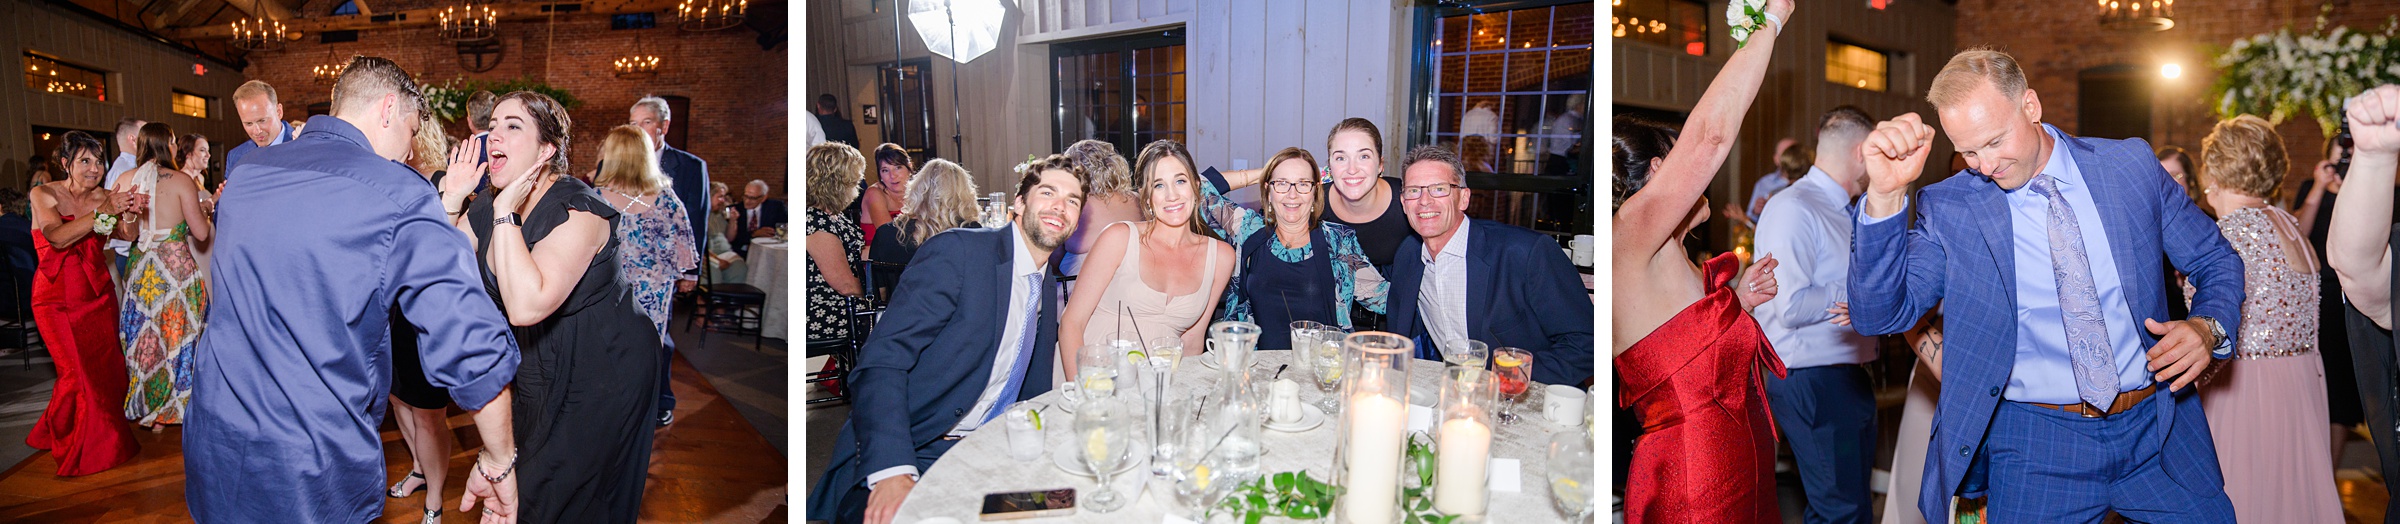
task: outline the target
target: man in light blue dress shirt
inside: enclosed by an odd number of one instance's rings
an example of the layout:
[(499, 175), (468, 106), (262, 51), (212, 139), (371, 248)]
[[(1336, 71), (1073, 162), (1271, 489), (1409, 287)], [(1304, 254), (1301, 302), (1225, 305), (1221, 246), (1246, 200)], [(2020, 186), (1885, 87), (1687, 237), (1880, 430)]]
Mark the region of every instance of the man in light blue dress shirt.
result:
[(1781, 293), (1754, 309), (1753, 315), (1790, 372), (1786, 378), (1766, 377), (1767, 392), (1776, 425), (1793, 450), (1807, 502), (1804, 522), (1864, 524), (1873, 519), (1871, 480), (1879, 432), (1873, 386), (1863, 364), (1876, 360), (1877, 341), (1852, 330), (1842, 304), (1847, 295), (1851, 232), (1849, 205), (1865, 189), (1864, 166), (1857, 147), (1876, 125), (1869, 115), (1854, 106), (1840, 106), (1824, 114), (1819, 122), (1815, 166), (1766, 204), (1754, 238), (1757, 254), (1774, 257), (1781, 265), (1775, 276)]
[[(2230, 522), (2234, 519), (2203, 410), (2191, 384), (2213, 360), (2231, 358), (2243, 294), (2243, 265), (2215, 226), (2166, 174), (2145, 142), (2073, 137), (2040, 122), (2043, 107), (2012, 56), (1982, 48), (1961, 52), (1946, 65), (1927, 91), (1950, 141), (1972, 168), (1926, 187), (1912, 199), (1907, 189), (1922, 172), (1935, 132), (1913, 113), (1881, 124), (1862, 147), (1870, 179), (1854, 221), (1850, 315), (1862, 335), (1892, 334), (1911, 328), (1928, 308), (1941, 303), (1947, 332), (1939, 404), (1917, 506), (1928, 521), (1944, 521), (1955, 497), (1988, 497), (1989, 518), (1999, 522), (2098, 522), (2111, 511), (2135, 522)], [(2162, 267), (2168, 261), (2198, 289), (2187, 319), (2168, 318)], [(1897, 217), (1914, 206), (1913, 221)]]

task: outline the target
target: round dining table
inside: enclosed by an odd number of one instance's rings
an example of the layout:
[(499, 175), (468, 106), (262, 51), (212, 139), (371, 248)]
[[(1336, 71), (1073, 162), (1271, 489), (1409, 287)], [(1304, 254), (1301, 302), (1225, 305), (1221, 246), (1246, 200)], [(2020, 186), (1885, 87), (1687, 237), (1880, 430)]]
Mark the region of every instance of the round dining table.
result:
[[(1088, 500), (1098, 487), (1091, 475), (1067, 472), (1055, 464), (1073, 440), (1074, 414), (1067, 413), (1059, 391), (1053, 390), (1024, 402), (1042, 410), (1044, 453), (1038, 461), (1018, 461), (1008, 453), (1008, 432), (999, 420), (967, 435), (927, 470), (900, 507), (893, 523), (976, 522), (985, 494), (1074, 488), (1079, 500)], [(1512, 458), (1517, 464), (1513, 491), (1492, 490), (1487, 503), (1486, 522), (1528, 523), (1565, 522), (1567, 517), (1554, 510), (1544, 468), (1548, 443), (1555, 432), (1580, 429), (1555, 423), (1541, 415), (1545, 389), (1538, 383), (1530, 387), (1513, 423), (1500, 424), (1490, 451), (1496, 463)], [(1145, 415), (1140, 425), (1136, 464), (1110, 480), (1118, 494), (1133, 497), (1125, 507), (1104, 514), (1079, 507), (1070, 515), (1025, 519), (1029, 522), (1181, 523), (1198, 519), (1173, 501), (1170, 477), (1152, 475), (1149, 460), (1150, 425)], [(1322, 424), (1296, 433), (1262, 429), (1265, 452), (1259, 460), (1262, 475), (1304, 470), (1313, 478), (1330, 484), (1340, 415), (1329, 413)], [(1282, 378), (1301, 383), (1300, 401), (1313, 404), (1321, 395), (1303, 364), (1296, 363), (1292, 350), (1255, 351), (1252, 375), (1263, 382), (1283, 367)], [(1440, 362), (1412, 360), (1410, 372), (1410, 410), (1430, 422), (1443, 366)], [(1204, 395), (1224, 374), (1194, 357), (1186, 357), (1172, 374), (1170, 399)], [(1219, 522), (1239, 522), (1239, 516), (1220, 509), (1212, 518)], [(1430, 431), (1412, 423), (1412, 430), (1430, 442)], [(1300, 522), (1280, 517), (1267, 517), (1264, 522)], [(1142, 413), (1149, 412), (1149, 402), (1143, 402)]]
[(746, 278), (749, 284), (765, 292), (765, 301), (762, 306), (760, 328), (764, 338), (785, 339), (788, 335), (787, 325), (789, 308), (786, 303), (789, 249), (788, 242), (771, 237), (763, 237), (751, 240), (747, 258)]

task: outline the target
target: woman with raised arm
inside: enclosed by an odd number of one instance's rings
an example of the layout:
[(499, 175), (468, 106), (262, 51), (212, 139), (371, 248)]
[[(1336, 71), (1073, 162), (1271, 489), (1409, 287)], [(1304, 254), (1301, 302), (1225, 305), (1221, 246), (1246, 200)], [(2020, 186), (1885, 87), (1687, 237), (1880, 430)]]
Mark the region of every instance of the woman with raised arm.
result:
[(1776, 439), (1762, 389), (1761, 368), (1782, 377), (1785, 370), (1749, 310), (1776, 294), (1772, 256), (1760, 261), (1734, 282), (1741, 260), (1726, 253), (1696, 268), (1679, 239), (1708, 219), (1709, 207), (1702, 194), (1723, 163), (1764, 76), (1780, 30), (1793, 8), (1790, 0), (1768, 0), (1765, 23), (1732, 56), (1697, 103), (1679, 136), (1666, 126), (1621, 117), (1614, 123), (1614, 152), (1611, 343), (1619, 386), (1617, 403), (1638, 413), (1645, 433), (1636, 443), (1627, 487), (1627, 522), (1780, 522), (1773, 479)]
[[(568, 174), (571, 120), (565, 108), (548, 96), (520, 90), (503, 96), (494, 108), (488, 156), (479, 160), (464, 147), (442, 183), (443, 209), (456, 212), (453, 223), (475, 240), (486, 286), (513, 327), (524, 356), (516, 377), (512, 408), (518, 454), (511, 461), (519, 491), (519, 522), (632, 523), (638, 518), (654, 435), (662, 345), (654, 324), (641, 312), (622, 280), (614, 228), (620, 213), (592, 187)], [(492, 187), (467, 205), (465, 193), (488, 174)], [(511, 473), (478, 469), (470, 473), (498, 483)]]

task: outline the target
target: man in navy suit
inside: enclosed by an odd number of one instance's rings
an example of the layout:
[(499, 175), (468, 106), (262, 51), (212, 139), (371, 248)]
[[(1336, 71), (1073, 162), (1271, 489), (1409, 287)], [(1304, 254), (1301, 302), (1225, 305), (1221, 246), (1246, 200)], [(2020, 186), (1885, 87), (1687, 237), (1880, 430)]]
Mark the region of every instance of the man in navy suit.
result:
[(773, 230), (784, 228), (788, 220), (788, 208), (783, 200), (769, 198), (770, 186), (763, 180), (752, 180), (746, 184), (744, 196), (737, 207), (733, 234), (729, 239), (735, 251), (746, 257), (750, 241), (756, 237), (771, 236)]
[(961, 438), (993, 420), (1011, 404), (1048, 391), (1057, 329), (1055, 281), (1045, 263), (1076, 226), (1085, 190), (1085, 174), (1063, 155), (1051, 155), (1027, 169), (1016, 190), (1016, 221), (1002, 228), (952, 229), (927, 240), (904, 271), (888, 306), (861, 351), (853, 375), (851, 420), (840, 430), (828, 469), (808, 497), (806, 518), (844, 523), (888, 523), (923, 473)]
[[(2231, 357), (2244, 294), (2243, 264), (2211, 222), (2167, 175), (2143, 141), (2076, 138), (2040, 122), (2042, 105), (2012, 57), (1990, 49), (1970, 49), (1955, 56), (1934, 80), (1928, 97), (1970, 169), (1924, 188), (1915, 198), (1914, 224), (1897, 216), (1911, 205), (1907, 187), (1921, 174), (1935, 131), (1912, 114), (1882, 123), (1862, 147), (1870, 183), (1854, 220), (1850, 315), (1860, 334), (1878, 335), (1904, 332), (1937, 302), (1942, 304), (1949, 348), (1941, 362), (1941, 393), (1918, 504), (1927, 521), (1945, 521), (1953, 496), (1988, 496), (1989, 517), (1999, 522), (2099, 522), (2108, 511), (2138, 522), (2234, 522), (2205, 416), (2191, 383), (2213, 360)], [(2187, 319), (2166, 318), (2161, 258), (2186, 274), (2197, 291)]]
[[(692, 154), (668, 145), (665, 136), (671, 124), (672, 112), (665, 99), (655, 96), (644, 96), (629, 109), (630, 122), (649, 136), (657, 154), (660, 168), (671, 179), (674, 195), (683, 204), (695, 238), (692, 243), (698, 260), (708, 260), (706, 249), (708, 234), (706, 227), (710, 197), (708, 193), (710, 186), (706, 162)], [(661, 365), (658, 425), (664, 426), (672, 422), (676, 401), (670, 386), (671, 359), (675, 346), (672, 338), (668, 336), (662, 356), (667, 365)], [(689, 291), (695, 287), (699, 278), (697, 266), (679, 278), (678, 291)]]
[(225, 154), (225, 171), (228, 176), (232, 173), (232, 167), (238, 164), (250, 153), (262, 148), (281, 144), (290, 141), (297, 133), (283, 118), (283, 110), (274, 87), (262, 81), (252, 80), (246, 82), (237, 88), (233, 97), (240, 122), (249, 140), (237, 144)]
[(1417, 359), (1441, 360), (1437, 344), (1462, 339), (1481, 341), (1493, 347), (1524, 348), (1535, 355), (1532, 380), (1548, 384), (1581, 385), (1593, 376), (1593, 299), (1556, 240), (1531, 230), (1493, 222), (1469, 220), (1465, 215), (1469, 200), (1462, 163), (1454, 151), (1427, 144), (1410, 150), (1403, 162), (1401, 206), (1417, 236), (1402, 240), (1391, 271), (1390, 330), (1417, 339)]

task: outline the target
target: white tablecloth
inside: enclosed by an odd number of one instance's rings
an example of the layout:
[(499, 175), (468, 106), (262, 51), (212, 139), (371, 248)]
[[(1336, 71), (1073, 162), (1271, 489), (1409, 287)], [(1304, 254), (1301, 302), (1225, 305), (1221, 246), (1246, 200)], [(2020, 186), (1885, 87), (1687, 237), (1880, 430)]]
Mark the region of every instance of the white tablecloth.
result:
[[(1093, 477), (1068, 473), (1051, 464), (1070, 444), (1074, 417), (1052, 406), (1043, 408), (1047, 452), (1039, 462), (1018, 462), (1008, 454), (1006, 429), (997, 423), (963, 438), (925, 473), (901, 507), (894, 523), (913, 523), (928, 518), (943, 517), (976, 523), (983, 495), (990, 493), (1075, 488), (1078, 499), (1086, 500), (1097, 492)], [(1501, 425), (1492, 450), (1493, 458), (1519, 460), (1519, 492), (1491, 492), (1486, 522), (1529, 523), (1566, 521), (1553, 508), (1545, 477), (1546, 447), (1553, 432), (1568, 429), (1541, 417), (1542, 387), (1537, 383), (1519, 409), (1519, 422)], [(1317, 480), (1330, 482), (1338, 419), (1330, 419), (1313, 429), (1297, 433), (1262, 430), (1267, 452), (1259, 459), (1263, 475), (1303, 469)], [(1168, 477), (1152, 477), (1145, 453), (1144, 462), (1112, 481), (1120, 495), (1133, 495), (1138, 488), (1145, 492), (1124, 508), (1100, 514), (1080, 507), (1072, 516), (1025, 520), (1029, 522), (1093, 522), (1160, 523), (1175, 510)], [(1175, 399), (1203, 394), (1219, 374), (1188, 358), (1174, 376)], [(1436, 404), (1430, 392), (1438, 392), (1441, 364), (1419, 360), (1411, 363), (1411, 404)], [(1293, 360), (1290, 351), (1259, 351), (1254, 374), (1263, 378)], [(1296, 365), (1285, 371), (1285, 378), (1302, 382), (1301, 401), (1314, 404), (1320, 393), (1307, 379), (1306, 370)], [(1027, 402), (1047, 407), (1063, 402), (1055, 390)], [(1147, 444), (1149, 429), (1145, 417), (1140, 437)], [(1277, 516), (1267, 522), (1292, 522)], [(1216, 516), (1222, 522), (1228, 515), (1220, 510)]]
[(753, 240), (748, 249), (746, 279), (749, 284), (763, 290), (766, 295), (762, 315), (761, 329), (765, 338), (787, 339), (788, 307), (786, 303), (789, 251), (787, 242), (766, 238)]

